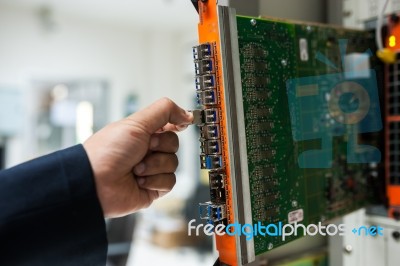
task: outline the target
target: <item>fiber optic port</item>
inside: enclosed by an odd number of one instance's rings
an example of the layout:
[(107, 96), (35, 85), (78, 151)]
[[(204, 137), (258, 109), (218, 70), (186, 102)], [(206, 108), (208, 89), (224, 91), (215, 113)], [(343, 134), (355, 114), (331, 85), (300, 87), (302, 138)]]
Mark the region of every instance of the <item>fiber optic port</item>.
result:
[(200, 154), (201, 169), (216, 169), (221, 168), (223, 167), (223, 163), (222, 156), (218, 155), (208, 155), (202, 154), (201, 156)]
[(225, 175), (223, 171), (221, 170), (210, 170), (209, 173), (209, 178), (210, 194), (211, 202), (216, 203), (225, 203), (226, 201), (225, 186)]
[(208, 124), (219, 123), (220, 119), (219, 114), (219, 110), (216, 108), (210, 108), (212, 109), (208, 109), (204, 110), (204, 115), (205, 123)]
[(210, 58), (211, 59), (207, 59), (199, 60), (195, 61), (195, 74), (198, 75), (210, 74), (215, 72), (214, 64), (214, 60)]
[(225, 188), (225, 175), (223, 171), (221, 170), (210, 170), (209, 173), (209, 179), (210, 189), (218, 189)]
[(218, 124), (211, 124), (209, 125), (205, 125), (200, 127), (200, 135), (202, 139), (219, 139), (220, 137), (220, 128)]
[(210, 74), (210, 75), (197, 76), (195, 79), (196, 89), (196, 90), (215, 89), (216, 87), (216, 82), (215, 75)]
[(193, 124), (198, 125), (196, 126), (200, 126), (204, 125), (204, 110), (198, 109), (190, 111), (193, 113), (194, 120), (193, 118)]
[(205, 43), (193, 47), (193, 56), (194, 60), (198, 60), (206, 58), (209, 58), (213, 56), (212, 47), (210, 43)]
[(214, 105), (218, 103), (218, 99), (216, 90), (204, 90), (202, 91), (198, 91), (197, 94), (198, 104), (201, 105)]
[(214, 204), (211, 202), (207, 202), (203, 203), (200, 203), (199, 206), (200, 218), (203, 219), (207, 220), (208, 223), (213, 224), (222, 220), (226, 218), (226, 205), (224, 204)]
[(210, 196), (211, 202), (216, 203), (224, 203), (226, 202), (226, 198), (225, 189), (223, 188), (219, 189), (210, 189)]
[(206, 141), (201, 141), (201, 152), (204, 154), (210, 155), (215, 154), (221, 154), (221, 144), (220, 140), (204, 140)]

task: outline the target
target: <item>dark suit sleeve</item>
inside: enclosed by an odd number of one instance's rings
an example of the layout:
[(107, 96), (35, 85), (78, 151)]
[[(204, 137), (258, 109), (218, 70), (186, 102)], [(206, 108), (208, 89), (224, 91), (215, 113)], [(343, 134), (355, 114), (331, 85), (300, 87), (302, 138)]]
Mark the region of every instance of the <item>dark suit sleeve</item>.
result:
[(42, 157), (0, 172), (0, 265), (106, 265), (107, 242), (104, 218), (96, 193), (91, 167), (86, 153), (81, 144), (73, 147)]

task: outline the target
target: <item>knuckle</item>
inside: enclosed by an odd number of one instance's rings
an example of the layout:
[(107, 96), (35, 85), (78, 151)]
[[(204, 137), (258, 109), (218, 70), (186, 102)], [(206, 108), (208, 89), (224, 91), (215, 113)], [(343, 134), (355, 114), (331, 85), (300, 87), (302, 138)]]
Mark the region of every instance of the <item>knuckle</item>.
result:
[(178, 158), (176, 154), (172, 154), (172, 160), (174, 168), (174, 170), (175, 172), (178, 167), (179, 166), (179, 162)]
[(179, 139), (178, 135), (174, 132), (172, 132), (175, 140), (176, 145), (179, 149)]
[[(146, 170), (149, 170), (155, 167), (159, 167), (157, 166), (160, 165), (160, 159), (158, 155), (158, 154), (155, 153), (147, 156), (146, 157), (145, 162), (146, 166)], [(144, 172), (147, 174), (148, 171)]]
[(171, 189), (175, 186), (176, 182), (176, 176), (177, 175), (173, 174), (170, 176), (172, 177), (171, 180), (172, 181), (171, 184)]
[(179, 163), (178, 158), (176, 154), (162, 153), (156, 153), (158, 154), (154, 154), (148, 158), (147, 162), (151, 168), (155, 169), (155, 170), (159, 171), (162, 169), (169, 170), (167, 171), (175, 172), (177, 168)]
[(170, 132), (170, 142), (169, 142), (173, 149), (173, 152), (177, 152), (179, 148), (179, 139), (176, 133), (174, 132)]
[(174, 103), (171, 99), (167, 97), (163, 97), (160, 101), (161, 101), (163, 105), (169, 109), (173, 107), (172, 106), (174, 105)]
[(155, 167), (159, 167), (163, 165), (165, 162), (165, 160), (163, 154), (159, 153), (155, 155), (154, 155), (152, 159), (153, 160), (153, 164)]
[(152, 205), (153, 201), (154, 200), (151, 200), (145, 203), (143, 208), (148, 208)]

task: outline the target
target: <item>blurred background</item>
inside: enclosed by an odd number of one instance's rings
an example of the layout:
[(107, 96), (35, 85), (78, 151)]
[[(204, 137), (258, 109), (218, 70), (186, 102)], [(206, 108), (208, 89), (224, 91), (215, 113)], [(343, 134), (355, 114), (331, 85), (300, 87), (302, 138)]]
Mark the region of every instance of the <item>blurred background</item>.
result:
[[(190, 1), (174, 0), (132, 1), (78, 0), (67, 1), (56, 0), (0, 0), (0, 168), (9, 167), (44, 154), (82, 142), (94, 132), (109, 123), (134, 112), (159, 98), (167, 96), (185, 108), (192, 109), (196, 106), (193, 81), (194, 73), (191, 48), (197, 41), (197, 14)], [(154, 260), (160, 259), (166, 265), (210, 265), (215, 258), (211, 253), (212, 246), (211, 239), (196, 242), (187, 236), (187, 219), (198, 218), (197, 211), (194, 215), (192, 206), (197, 206), (197, 195), (205, 196), (200, 201), (207, 201), (207, 191), (196, 193), (201, 187), (197, 174), (199, 167), (195, 127), (181, 133), (180, 165), (177, 175), (177, 184), (173, 192), (151, 208), (141, 213), (118, 219), (107, 221), (109, 243), (109, 265), (157, 265)]]
[[(193, 77), (194, 73), (191, 47), (197, 43), (197, 14), (189, 0), (154, 0), (150, 1), (124, 0), (0, 0), (0, 168), (5, 168), (53, 151), (83, 142), (88, 136), (108, 123), (132, 113), (161, 97), (167, 96), (186, 109), (193, 109), (196, 105)], [(157, 201), (152, 207), (137, 214), (107, 222), (109, 243), (109, 265), (212, 265), (218, 255), (212, 253), (212, 238), (190, 238), (187, 234), (187, 221), (198, 218), (197, 203), (207, 201), (209, 196), (208, 183), (202, 183), (198, 175), (199, 163), (198, 133), (194, 127), (180, 133), (181, 148), (179, 152), (180, 164), (177, 174), (177, 184), (173, 191), (161, 201)], [(359, 1), (311, 0), (293, 1), (287, 0), (243, 1), (231, 1), (239, 14), (256, 16), (261, 14), (309, 21), (343, 23), (355, 27), (361, 26), (357, 13), (344, 13), (345, 9)]]

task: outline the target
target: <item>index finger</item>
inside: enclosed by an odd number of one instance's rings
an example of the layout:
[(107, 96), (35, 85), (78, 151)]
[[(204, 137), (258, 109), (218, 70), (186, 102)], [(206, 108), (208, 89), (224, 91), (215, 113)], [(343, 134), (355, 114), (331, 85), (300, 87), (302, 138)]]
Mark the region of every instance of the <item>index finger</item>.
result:
[(140, 111), (135, 113), (126, 119), (132, 119), (141, 125), (148, 134), (152, 134), (169, 123), (178, 126), (182, 126), (191, 124), (193, 120), (193, 114), (181, 108), (177, 105), (171, 100), (167, 98), (162, 98), (149, 106)]

